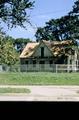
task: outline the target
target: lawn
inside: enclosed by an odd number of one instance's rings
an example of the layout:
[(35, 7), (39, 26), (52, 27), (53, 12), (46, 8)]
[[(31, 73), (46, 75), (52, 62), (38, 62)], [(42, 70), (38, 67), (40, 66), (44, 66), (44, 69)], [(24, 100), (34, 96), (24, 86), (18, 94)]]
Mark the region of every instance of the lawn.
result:
[(30, 93), (30, 90), (26, 88), (11, 88), (7, 87), (9, 88), (0, 88), (0, 94), (5, 93)]
[(22, 73), (18, 72), (16, 73), (8, 72), (10, 73), (5, 72), (4, 73), (0, 73), (0, 85), (79, 85), (79, 73), (60, 73), (44, 72), (30, 72)]

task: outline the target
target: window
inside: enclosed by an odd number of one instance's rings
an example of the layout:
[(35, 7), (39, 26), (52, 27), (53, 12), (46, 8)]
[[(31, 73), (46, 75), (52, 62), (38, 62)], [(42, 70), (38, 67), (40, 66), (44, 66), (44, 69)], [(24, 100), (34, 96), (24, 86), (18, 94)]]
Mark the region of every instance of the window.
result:
[(44, 69), (45, 65), (44, 66), (45, 62), (46, 61), (40, 61), (39, 64), (40, 64), (40, 68)]
[(28, 61), (24, 61), (26, 62), (24, 63), (28, 65)]
[(78, 65), (78, 61), (76, 59), (76, 65)]
[(51, 60), (49, 61), (50, 67), (52, 67), (53, 61)]
[(72, 64), (72, 60), (70, 60), (70, 64)]
[(68, 58), (66, 56), (64, 62), (66, 65), (68, 62)]
[(41, 61), (38, 63), (42, 64), (45, 64), (45, 61)]
[(36, 60), (33, 60), (33, 67), (36, 67)]
[(45, 57), (44, 56), (44, 47), (41, 47), (41, 58)]
[(21, 59), (21, 64), (24, 65), (25, 63), (24, 59)]
[(26, 59), (25, 64), (27, 65), (24, 67), (28, 68), (28, 61)]

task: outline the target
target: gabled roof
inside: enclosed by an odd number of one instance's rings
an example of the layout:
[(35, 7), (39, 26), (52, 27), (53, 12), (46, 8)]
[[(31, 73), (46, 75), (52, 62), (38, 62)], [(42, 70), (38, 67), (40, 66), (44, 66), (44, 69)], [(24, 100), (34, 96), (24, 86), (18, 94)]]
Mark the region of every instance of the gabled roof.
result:
[[(58, 41), (54, 41), (50, 42), (50, 41), (43, 40), (42, 42), (38, 42), (28, 43), (22, 52), (20, 56), (20, 58), (27, 58), (32, 57), (35, 52), (43, 41), (44, 45), (45, 44), (50, 51), (52, 55), (57, 56), (64, 53), (65, 51), (65, 46), (69, 46), (74, 44), (72, 40), (60, 41), (62, 42)], [(67, 53), (66, 52), (66, 54), (67, 54)]]
[(49, 51), (53, 57), (53, 54), (51, 50), (48, 45), (46, 45), (47, 40), (46, 43), (43, 39), (35, 49), (33, 55), (32, 53), (32, 57), (43, 42), (44, 46), (46, 46)]
[(30, 57), (33, 53), (37, 45), (38, 47), (39, 43), (27, 43), (26, 47), (25, 47), (20, 56), (20, 58), (25, 58)]

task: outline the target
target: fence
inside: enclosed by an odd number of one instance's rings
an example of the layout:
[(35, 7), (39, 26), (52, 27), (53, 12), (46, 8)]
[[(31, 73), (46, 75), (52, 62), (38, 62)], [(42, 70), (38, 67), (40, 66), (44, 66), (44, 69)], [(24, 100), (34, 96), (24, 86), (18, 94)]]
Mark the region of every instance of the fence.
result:
[(0, 72), (53, 72), (57, 73), (62, 72), (79, 72), (79, 66), (78, 65), (74, 65), (62, 64), (30, 64), (26, 65), (18, 65), (10, 66), (4, 65), (0, 65)]

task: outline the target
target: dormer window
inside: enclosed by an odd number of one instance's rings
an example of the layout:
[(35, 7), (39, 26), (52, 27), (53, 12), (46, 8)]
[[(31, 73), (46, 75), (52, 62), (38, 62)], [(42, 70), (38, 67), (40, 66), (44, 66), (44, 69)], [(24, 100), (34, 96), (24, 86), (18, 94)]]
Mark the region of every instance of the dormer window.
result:
[(44, 56), (44, 47), (41, 47), (41, 58), (45, 57)]

